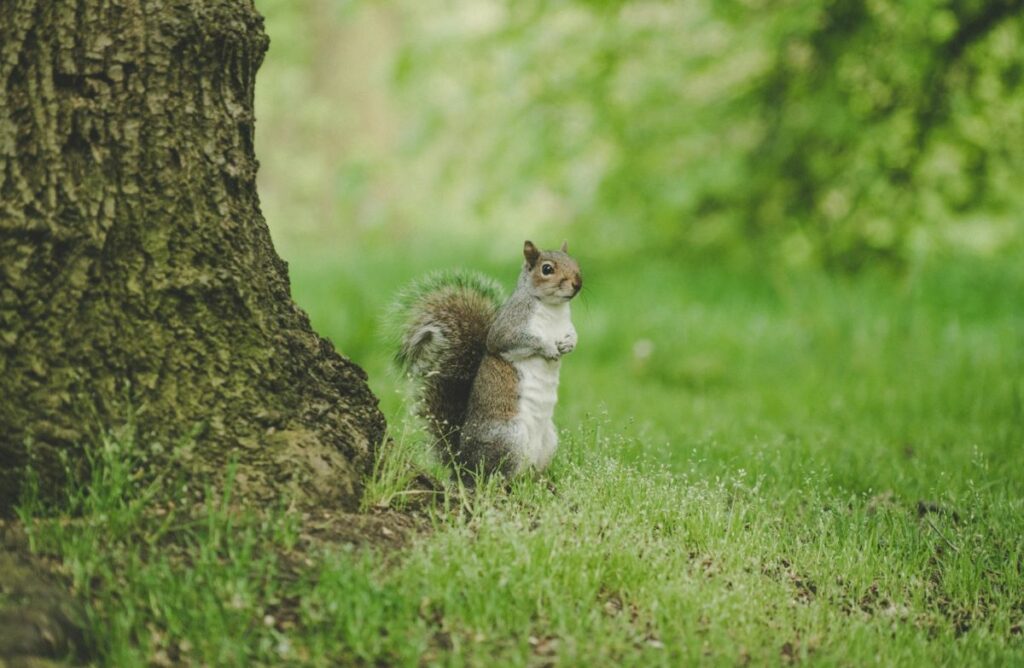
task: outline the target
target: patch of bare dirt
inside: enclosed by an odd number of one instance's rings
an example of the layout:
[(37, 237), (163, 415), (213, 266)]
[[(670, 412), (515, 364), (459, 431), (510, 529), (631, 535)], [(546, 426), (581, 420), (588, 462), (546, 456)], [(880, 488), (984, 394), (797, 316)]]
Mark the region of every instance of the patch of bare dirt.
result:
[(803, 604), (808, 604), (816, 598), (818, 590), (816, 583), (808, 576), (795, 568), (788, 559), (782, 558), (775, 562), (763, 565), (761, 570), (762, 574), (774, 580), (782, 582), (787, 582), (794, 588), (794, 601)]
[(325, 511), (317, 511), (304, 514), (299, 541), (308, 547), (328, 547), (342, 545), (377, 548), (383, 550), (399, 550), (407, 547), (414, 537), (426, 532), (430, 525), (425, 515), (417, 511), (403, 512), (386, 509), (374, 509), (366, 513), (352, 513)]

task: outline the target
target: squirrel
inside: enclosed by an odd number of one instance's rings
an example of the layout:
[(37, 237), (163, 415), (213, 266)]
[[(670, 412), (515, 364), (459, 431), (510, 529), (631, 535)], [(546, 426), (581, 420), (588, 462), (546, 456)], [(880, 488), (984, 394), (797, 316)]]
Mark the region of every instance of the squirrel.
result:
[(443, 458), (458, 468), (510, 477), (529, 469), (544, 470), (552, 459), (558, 443), (552, 416), (556, 402), (561, 357), (574, 350), (578, 337), (570, 319), (570, 301), (582, 290), (582, 279), (578, 262), (568, 254), (567, 242), (558, 251), (542, 251), (526, 240), (523, 252), (524, 260), (515, 291), (504, 301), (498, 283), (475, 272), (451, 272), (431, 275), (405, 293), (396, 310), (401, 335), (395, 361), (415, 382), (419, 414), (425, 419)]

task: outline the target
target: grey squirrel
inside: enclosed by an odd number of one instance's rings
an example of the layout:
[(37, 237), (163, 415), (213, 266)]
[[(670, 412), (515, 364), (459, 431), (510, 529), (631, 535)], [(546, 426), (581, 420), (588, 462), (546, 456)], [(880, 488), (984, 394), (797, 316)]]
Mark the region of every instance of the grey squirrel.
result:
[(569, 255), (565, 242), (558, 251), (540, 251), (528, 240), (524, 245), (524, 261), (514, 293), (503, 302), (499, 285), (481, 274), (462, 272), (434, 274), (408, 291), (398, 305), (400, 340), (396, 361), (416, 383), (419, 414), (425, 418), (444, 459), (460, 468), (512, 476), (530, 468), (541, 470), (548, 465), (557, 447), (557, 434), (551, 418), (556, 402), (561, 357), (576, 348), (577, 334), (571, 322), (569, 303), (583, 287), (578, 262)]

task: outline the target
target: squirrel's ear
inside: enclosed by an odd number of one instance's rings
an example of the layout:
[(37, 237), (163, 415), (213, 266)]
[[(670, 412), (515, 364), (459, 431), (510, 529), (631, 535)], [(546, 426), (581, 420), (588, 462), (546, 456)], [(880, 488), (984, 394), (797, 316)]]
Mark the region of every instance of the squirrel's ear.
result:
[(540, 252), (531, 241), (527, 240), (524, 244), (524, 257), (529, 267), (532, 268), (536, 263), (540, 256)]
[(561, 252), (566, 253), (568, 253), (568, 249), (567, 240), (564, 240), (563, 243), (560, 248)]

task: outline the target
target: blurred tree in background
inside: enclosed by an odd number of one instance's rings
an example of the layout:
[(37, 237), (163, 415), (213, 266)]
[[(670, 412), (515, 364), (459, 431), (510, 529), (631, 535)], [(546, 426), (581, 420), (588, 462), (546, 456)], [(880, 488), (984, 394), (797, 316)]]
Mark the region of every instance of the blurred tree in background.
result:
[[(897, 264), (947, 248), (990, 253), (1021, 245), (1023, 191), (1016, 176), (1024, 171), (1024, 0), (801, 0), (605, 1), (480, 0), (476, 2), (261, 0), (273, 46), (258, 84), (258, 150), (265, 164), (261, 190), (270, 223), (288, 216), (288, 229), (314, 233), (327, 220), (354, 230), (397, 236), (418, 228), (495, 238), (495, 230), (546, 229), (572, 236), (598, 251), (696, 253), (853, 269), (879, 261)], [(296, 208), (310, 212), (307, 224), (293, 220)]]

